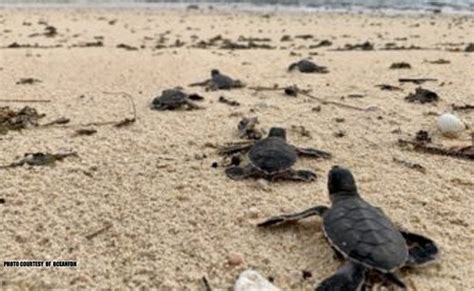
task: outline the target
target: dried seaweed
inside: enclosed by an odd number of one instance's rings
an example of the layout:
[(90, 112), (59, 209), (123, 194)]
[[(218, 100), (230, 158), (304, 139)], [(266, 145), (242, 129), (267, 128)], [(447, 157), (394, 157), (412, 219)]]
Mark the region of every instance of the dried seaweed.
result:
[(94, 134), (98, 132), (97, 131), (96, 129), (90, 129), (84, 128), (82, 129), (78, 129), (74, 132), (73, 137), (80, 136), (89, 136)]
[(409, 63), (403, 62), (395, 62), (397, 63), (392, 63), (390, 67), (390, 69), (411, 69), (411, 65)]
[(223, 96), (220, 96), (218, 100), (218, 102), (226, 104), (230, 106), (240, 106), (240, 103), (234, 100), (231, 100)]
[(430, 81), (437, 81), (437, 79), (431, 78), (400, 78), (398, 81), (401, 83), (408, 83), (421, 84)]
[(20, 80), (15, 83), (18, 85), (26, 85), (24, 84), (31, 85), (37, 83), (43, 82), (41, 80), (34, 78), (21, 78)]
[(452, 106), (453, 110), (458, 111), (465, 111), (474, 110), (474, 105), (468, 104), (462, 105), (458, 105), (452, 104)]
[(41, 125), (43, 127), (45, 127), (60, 124), (58, 125), (66, 124), (70, 122), (70, 119), (68, 118), (63, 117), (56, 119), (52, 121)]
[(62, 161), (64, 158), (72, 156), (77, 156), (77, 152), (59, 153), (55, 154), (47, 153), (38, 152), (34, 153), (28, 153), (24, 154), (24, 158), (17, 162), (14, 162), (8, 165), (4, 166), (0, 166), (0, 169), (20, 167), (24, 165), (35, 166), (50, 166), (54, 165), (56, 161)]
[(27, 99), (0, 99), (0, 102), (11, 103), (47, 103), (51, 102), (51, 100), (47, 100)]
[(387, 84), (379, 84), (374, 86), (377, 87), (381, 89), (381, 90), (394, 91), (399, 91), (403, 90), (399, 87)]
[(241, 119), (238, 125), (239, 135), (240, 138), (245, 138), (253, 140), (256, 140), (261, 139), (263, 134), (261, 130), (258, 130), (256, 127), (259, 122), (257, 117), (249, 117), (251, 118), (243, 117), (245, 118)]
[(446, 156), (469, 160), (474, 160), (474, 145), (464, 147), (447, 149), (424, 143), (416, 141), (411, 141), (400, 139), (398, 140), (399, 145), (404, 146), (410, 145), (414, 151), (426, 153), (436, 155)]
[(393, 161), (411, 169), (417, 170), (418, 171), (424, 174), (426, 173), (426, 168), (419, 164), (406, 161), (398, 159), (394, 157), (393, 156)]
[(439, 98), (438, 94), (432, 91), (418, 87), (415, 91), (414, 93), (410, 93), (409, 95), (405, 97), (405, 100), (409, 102), (415, 103), (417, 102), (422, 104), (427, 103), (438, 102)]
[(127, 44), (121, 43), (119, 44), (115, 47), (120, 48), (131, 51), (138, 50), (138, 48)]
[(38, 126), (38, 121), (46, 115), (44, 114), (39, 114), (33, 107), (26, 106), (21, 109), (22, 110), (16, 111), (13, 110), (8, 107), (0, 107), (0, 132), (5, 132), (5, 133), (9, 130), (18, 130), (25, 129), (31, 126)]
[(111, 222), (106, 222), (103, 227), (98, 230), (91, 233), (87, 235), (86, 234), (86, 239), (90, 240), (101, 234), (110, 229), (113, 225)]

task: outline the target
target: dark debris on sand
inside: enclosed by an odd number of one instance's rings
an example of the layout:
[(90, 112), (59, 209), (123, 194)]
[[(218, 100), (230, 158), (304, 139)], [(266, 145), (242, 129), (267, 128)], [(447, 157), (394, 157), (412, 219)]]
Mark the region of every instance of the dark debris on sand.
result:
[(467, 52), (474, 52), (474, 43), (471, 43), (467, 45), (464, 51)]
[(44, 114), (39, 114), (36, 109), (26, 106), (18, 111), (13, 110), (8, 107), (0, 107), (0, 133), (6, 134), (10, 130), (18, 130), (25, 129), (31, 126), (38, 126), (38, 121), (46, 115)]
[(360, 44), (346, 44), (344, 47), (344, 48), (338, 50), (356, 50), (369, 51), (374, 50), (374, 45), (368, 41), (365, 42)]
[(50, 166), (54, 165), (56, 161), (61, 161), (66, 158), (72, 156), (77, 156), (77, 152), (59, 153), (55, 154), (38, 152), (36, 153), (26, 153), (22, 159), (17, 162), (14, 162), (8, 165), (4, 166), (0, 166), (0, 169), (20, 167), (24, 165), (35, 166)]
[(256, 117), (245, 117), (240, 120), (238, 124), (239, 136), (240, 138), (244, 138), (252, 140), (258, 140), (262, 138), (263, 134), (262, 130), (257, 129), (256, 127), (259, 123), (258, 118)]
[(407, 96), (405, 98), (406, 101), (414, 103), (422, 103), (420, 104), (436, 102), (440, 99), (439, 98), (438, 94), (432, 91), (418, 87), (415, 91), (414, 93), (411, 93)]
[(41, 80), (34, 78), (21, 78), (20, 80), (15, 83), (18, 85), (31, 85), (33, 84), (42, 82)]
[(411, 69), (411, 65), (409, 63), (405, 62), (395, 62), (397, 63), (392, 63), (390, 67), (390, 69)]

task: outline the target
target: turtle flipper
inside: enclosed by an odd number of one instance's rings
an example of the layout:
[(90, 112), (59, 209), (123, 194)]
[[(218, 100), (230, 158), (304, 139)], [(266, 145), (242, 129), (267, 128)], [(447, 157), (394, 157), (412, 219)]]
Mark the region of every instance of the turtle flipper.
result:
[(317, 215), (322, 216), (329, 208), (325, 206), (316, 206), (297, 213), (289, 214), (274, 216), (268, 219), (261, 223), (257, 224), (258, 227), (265, 227), (273, 225), (285, 223), (290, 222), (295, 222), (302, 219), (312, 216)]
[(288, 68), (288, 72), (290, 72), (299, 66), (299, 63), (292, 63)]
[(193, 102), (188, 100), (186, 100), (186, 104), (189, 110), (199, 109), (203, 109), (201, 108), (203, 107), (199, 106)]
[(241, 180), (250, 177), (256, 173), (255, 169), (252, 165), (248, 165), (244, 167), (243, 167), (236, 166), (230, 167), (225, 170), (225, 174), (230, 178), (234, 180)]
[(301, 181), (308, 182), (316, 180), (317, 178), (316, 174), (310, 171), (306, 170), (290, 170), (286, 172), (285, 172), (280, 175), (279, 175), (275, 178), (282, 178), (290, 180)]
[(362, 290), (363, 286), (365, 282), (365, 278), (366, 268), (360, 265), (355, 264), (351, 262), (347, 262), (347, 263), (337, 270), (337, 272), (332, 276), (322, 281), (315, 289), (315, 291), (351, 291)]
[(312, 148), (303, 148), (295, 147), (295, 148), (297, 151), (298, 155), (305, 156), (320, 158), (326, 159), (330, 159), (332, 156), (332, 154), (328, 152), (323, 151)]
[(406, 231), (402, 230), (401, 229), (401, 233), (405, 239), (409, 250), (409, 256), (406, 265), (412, 267), (423, 265), (430, 262), (434, 261), (437, 257), (439, 251), (437, 246), (434, 241), (424, 236)]
[(211, 81), (209, 78), (208, 80), (207, 80), (200, 82), (192, 83), (187, 86), (194, 87), (201, 86), (203, 87), (208, 86)]
[(229, 155), (240, 152), (248, 151), (255, 143), (255, 141), (243, 141), (245, 142), (229, 143), (227, 144), (218, 148), (218, 154), (223, 155)]

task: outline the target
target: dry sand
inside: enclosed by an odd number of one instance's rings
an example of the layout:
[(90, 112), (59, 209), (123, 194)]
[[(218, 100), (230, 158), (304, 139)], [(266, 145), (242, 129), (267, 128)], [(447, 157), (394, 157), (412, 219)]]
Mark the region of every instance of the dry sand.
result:
[[(419, 153), (400, 148), (397, 143), (398, 138), (411, 139), (419, 129), (429, 130), (435, 143), (447, 146), (469, 145), (469, 131), (454, 141), (444, 138), (436, 131), (434, 114), (450, 108), (451, 104), (474, 103), (474, 54), (449, 50), (464, 49), (473, 39), (474, 17), (458, 15), (378, 15), (323, 13), (318, 14), (208, 11), (167, 11), (155, 9), (29, 9), (1, 9), (0, 14), (0, 99), (50, 99), (50, 103), (25, 103), (46, 114), (43, 123), (62, 116), (72, 119), (70, 125), (29, 129), (0, 136), (0, 164), (8, 164), (27, 152), (74, 149), (80, 156), (66, 159), (53, 167), (25, 167), (1, 170), (0, 197), (6, 200), (1, 204), (0, 245), (1, 259), (78, 260), (77, 269), (44, 269), (0, 268), (2, 290), (88, 289), (203, 290), (202, 277), (206, 276), (215, 290), (228, 290), (241, 270), (251, 267), (274, 279), (276, 285), (286, 290), (310, 290), (339, 266), (323, 236), (319, 218), (309, 219), (292, 227), (264, 230), (257, 229), (254, 224), (273, 214), (296, 211), (317, 204), (328, 204), (326, 174), (332, 165), (339, 164), (352, 168), (364, 198), (383, 209), (397, 223), (433, 238), (439, 244), (442, 253), (440, 261), (426, 268), (403, 273), (402, 277), (412, 290), (474, 290), (474, 284), (474, 169), (472, 161)], [(290, 142), (330, 151), (335, 155), (331, 161), (300, 160), (296, 167), (314, 169), (320, 178), (314, 183), (279, 182), (266, 185), (253, 180), (238, 182), (226, 178), (222, 168), (212, 168), (210, 164), (221, 159), (209, 144), (220, 144), (237, 139), (236, 126), (242, 115), (257, 115), (264, 130), (274, 126), (287, 127)], [(311, 90), (315, 96), (360, 107), (379, 106), (379, 111), (365, 112), (328, 105), (304, 97), (290, 98), (278, 92), (255, 92), (248, 89), (206, 92), (201, 88), (186, 88), (205, 96), (205, 110), (157, 112), (149, 109), (150, 102), (161, 90), (206, 79), (213, 68), (240, 79), (250, 86), (297, 85)], [(194, 43), (219, 35), (235, 40), (240, 36), (268, 37), (277, 49), (224, 50), (213, 47), (206, 49), (188, 48)], [(74, 130), (89, 122), (119, 120), (132, 114), (127, 99), (104, 91), (127, 92), (134, 96), (139, 121), (128, 127), (99, 126), (94, 136), (71, 137)], [(437, 92), (442, 98), (437, 105), (407, 103), (403, 98), (418, 85), (397, 83), (398, 77), (428, 77), (438, 79), (421, 85)], [(311, 54), (314, 61), (329, 68), (330, 74), (286, 73), (288, 64)], [(367, 40), (375, 44), (376, 51), (332, 51), (347, 44), (361, 43)], [(391, 42), (406, 46), (421, 46), (427, 50), (379, 50)], [(59, 48), (4, 48), (15, 42), (19, 44), (63, 45)], [(426, 175), (395, 162), (393, 158), (419, 164), (426, 168)], [(238, 267), (229, 266), (226, 259), (230, 253), (240, 254), (246, 262)], [(177, 39), (185, 42), (184, 47), (153, 49), (164, 33), (166, 46), (173, 45)], [(55, 26), (58, 34), (53, 37), (28, 35), (45, 32), (42, 22)], [(402, 61), (410, 62), (412, 70), (390, 70), (390, 64)], [(472, 129), (474, 125), (474, 111), (457, 112)], [(81, 43), (95, 41), (102, 36), (104, 47), (71, 47)], [(374, 85), (383, 83), (400, 86), (403, 91), (382, 91)], [(242, 106), (233, 107), (217, 102), (219, 96), (237, 100)], [(30, 85), (16, 85), (17, 80), (27, 77), (37, 78), (43, 82)], [(333, 46), (314, 49), (307, 47), (324, 39), (332, 40)], [(90, 240), (85, 237), (110, 223), (112, 227)], [(115, 46), (121, 43), (143, 48), (131, 52)], [(301, 270), (312, 271), (313, 277), (303, 280)], [(450, 64), (431, 64), (427, 62), (445, 58)], [(314, 39), (293, 39), (302, 34), (314, 34)], [(363, 98), (340, 98), (350, 94), (364, 94)], [(0, 103), (17, 109), (26, 104)], [(280, 42), (283, 35), (291, 35), (293, 41)], [(299, 126), (306, 128), (311, 136), (302, 135)], [(345, 137), (334, 137), (338, 131), (345, 131)], [(320, 105), (320, 113), (311, 109)]]

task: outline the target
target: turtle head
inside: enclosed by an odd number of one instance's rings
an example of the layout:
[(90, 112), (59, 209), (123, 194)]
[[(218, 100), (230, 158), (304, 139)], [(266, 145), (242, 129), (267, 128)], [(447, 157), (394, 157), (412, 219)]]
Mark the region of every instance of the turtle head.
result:
[(267, 136), (272, 137), (278, 137), (283, 139), (286, 140), (286, 130), (283, 128), (276, 127), (272, 127), (270, 130), (269, 135)]
[(349, 169), (344, 168), (337, 166), (333, 166), (328, 175), (328, 188), (331, 199), (333, 201), (332, 195), (358, 195), (355, 180), (352, 174)]
[(220, 71), (216, 69), (212, 69), (211, 72), (211, 76), (215, 76), (220, 74)]

